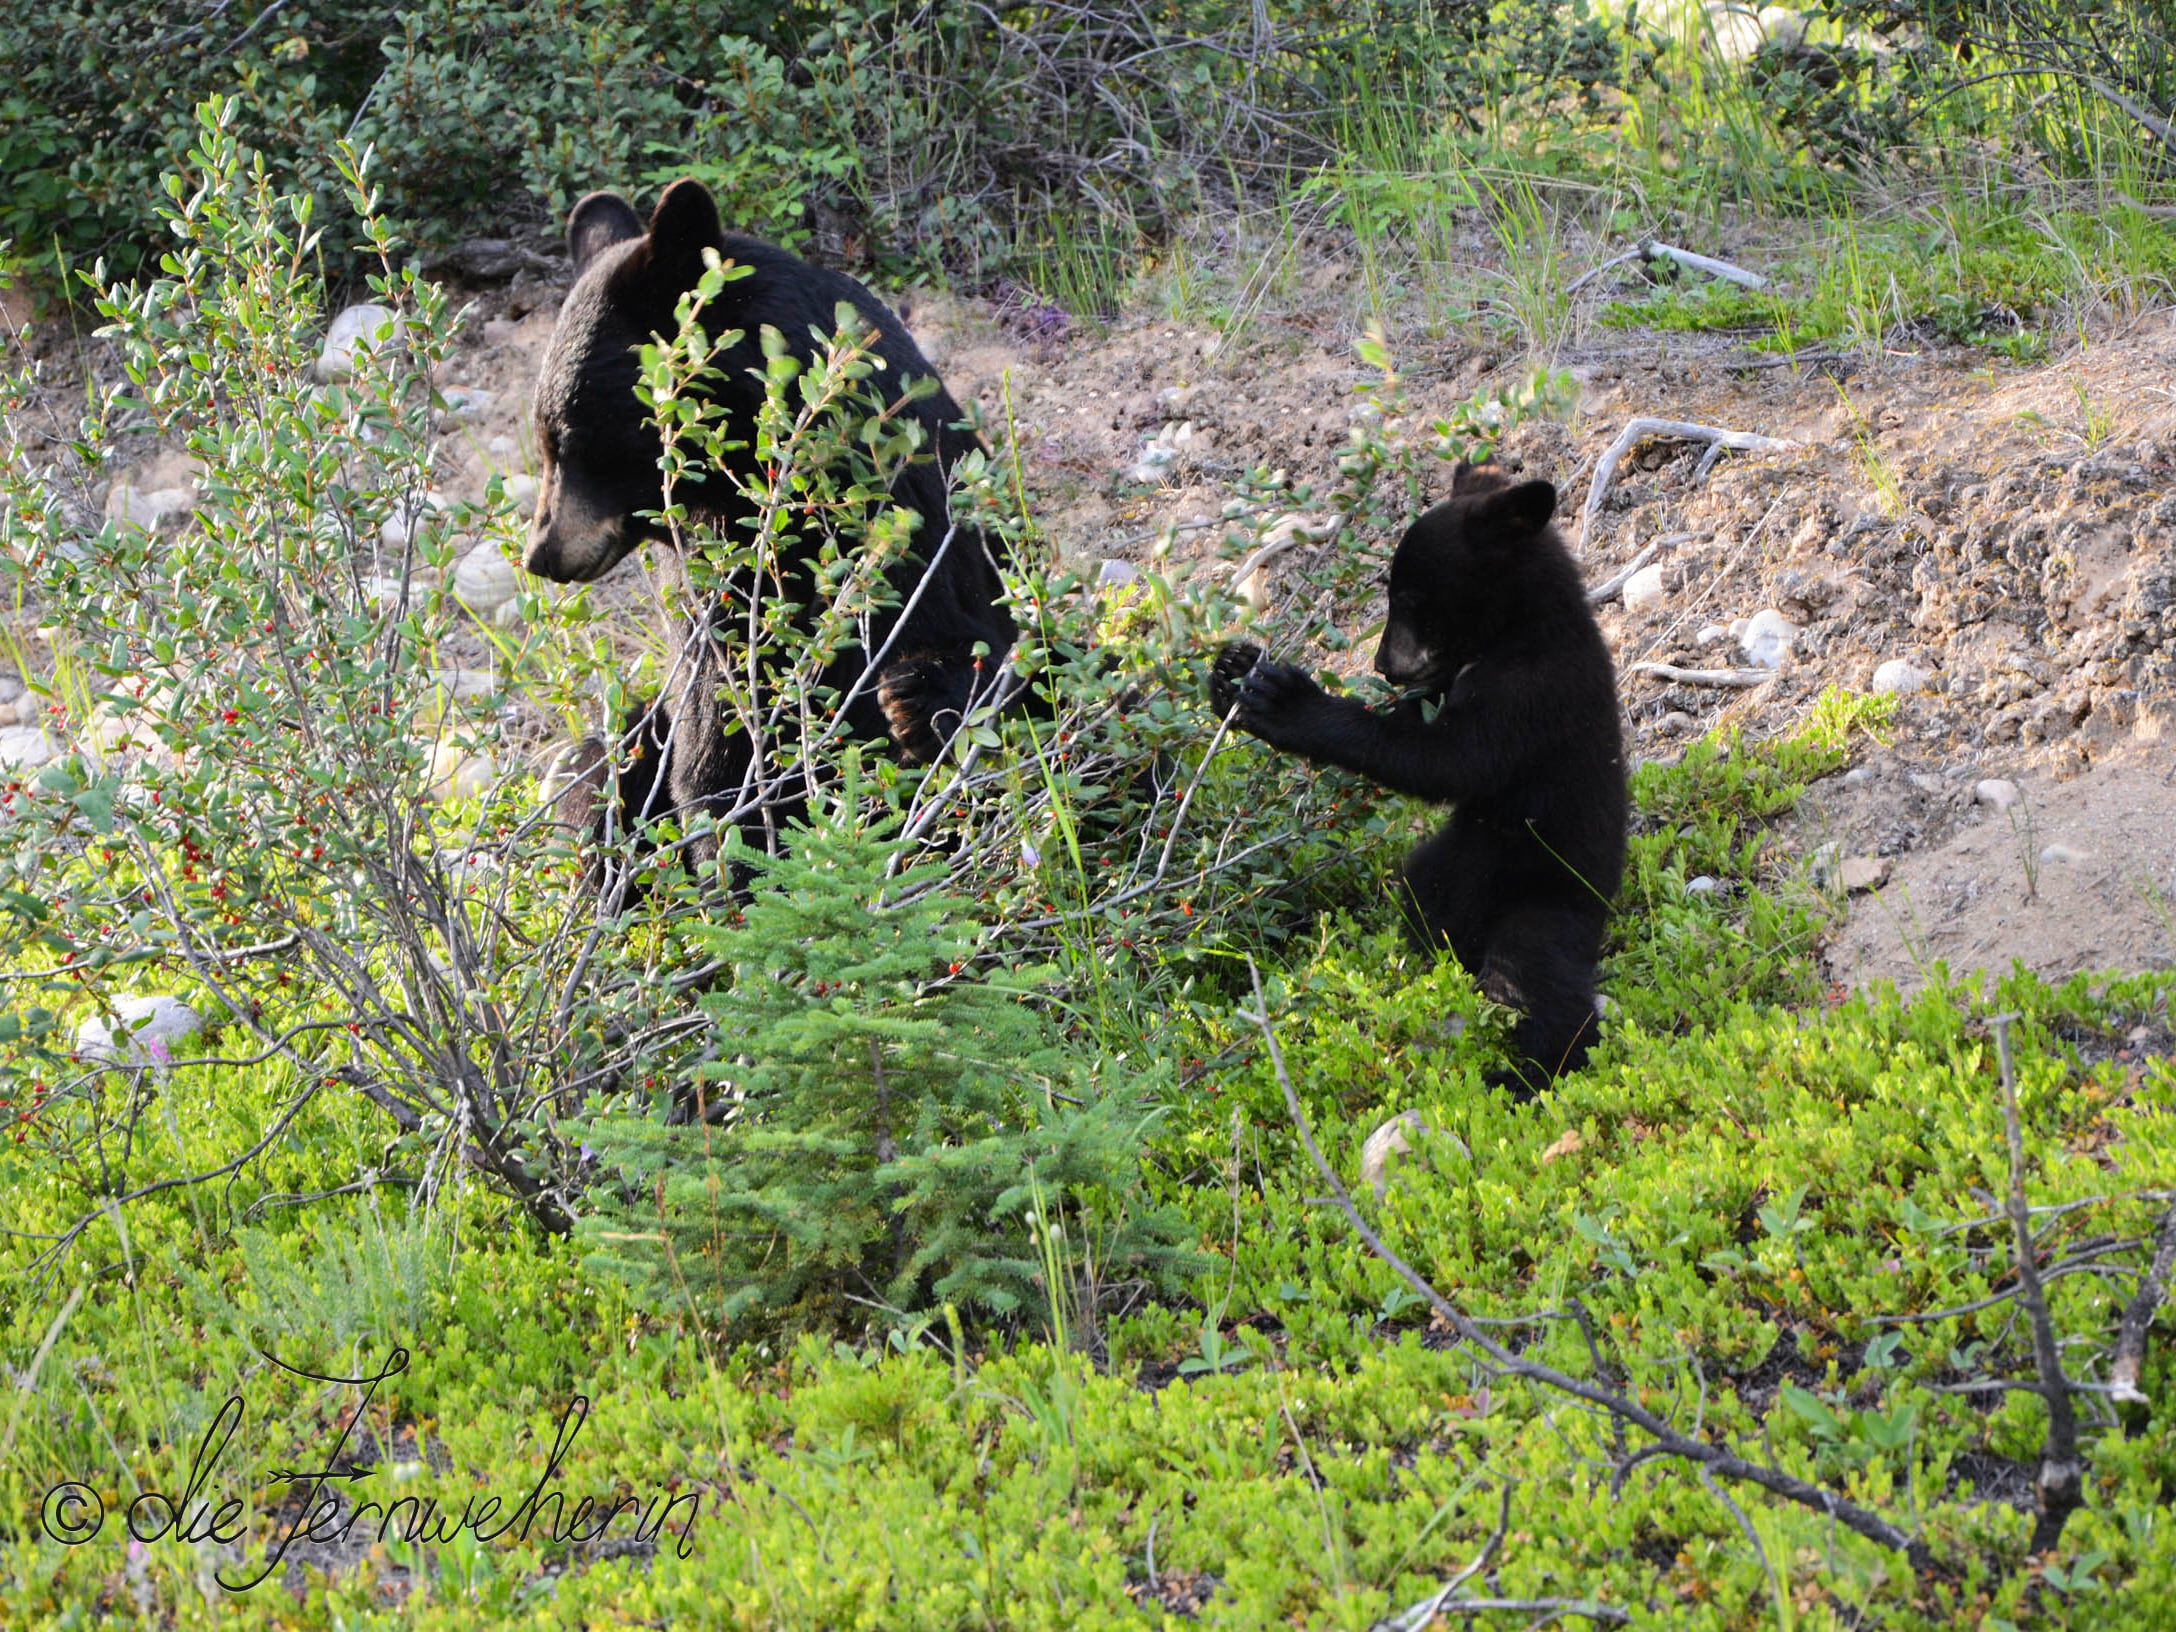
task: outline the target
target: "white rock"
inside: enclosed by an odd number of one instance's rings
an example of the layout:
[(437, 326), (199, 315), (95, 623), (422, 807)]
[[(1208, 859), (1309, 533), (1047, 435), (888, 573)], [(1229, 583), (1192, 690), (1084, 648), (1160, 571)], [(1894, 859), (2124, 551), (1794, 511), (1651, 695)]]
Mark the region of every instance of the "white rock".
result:
[(1730, 630), (1724, 626), (1716, 624), (1710, 624), (1703, 627), (1695, 636), (1695, 645), (1703, 648), (1727, 641), (1731, 636)]
[(526, 473), (515, 473), (504, 478), (504, 489), (519, 515), (526, 517), (533, 515), (538, 494), (538, 483), (536, 478)]
[(1364, 1146), (1360, 1166), (1360, 1177), (1371, 1189), (1377, 1202), (1386, 1196), (1393, 1163), (1400, 1157), (1410, 1154), (1416, 1142), (1423, 1139), (1445, 1139), (1462, 1156), (1471, 1156), (1466, 1146), (1454, 1136), (1431, 1127), (1417, 1111), (1408, 1110), (1382, 1124), (1369, 1137)]
[(333, 319), (316, 364), (319, 379), (330, 382), (348, 379), (354, 374), (356, 358), (398, 338), (399, 321), (392, 309), (373, 303), (364, 303), (347, 307)]
[(1103, 560), (1099, 568), (1097, 580), (1099, 585), (1111, 587), (1123, 586), (1136, 582), (1140, 576), (1138, 568), (1134, 564), (1120, 559), (1112, 558)]
[(1685, 882), (1684, 891), (1687, 896), (1700, 897), (1715, 894), (1719, 888), (1719, 880), (1708, 875), (1699, 875)]
[(1855, 856), (1845, 859), (1841, 864), (1838, 876), (1842, 888), (1847, 894), (1868, 892), (1879, 888), (1888, 881), (1891, 870), (1891, 858), (1879, 856)]
[(1740, 641), (1740, 647), (1749, 665), (1765, 669), (1779, 668), (1792, 654), (1798, 629), (1787, 617), (1772, 608), (1761, 611), (1748, 620)]
[(1166, 388), (1159, 392), (1157, 400), (1160, 407), (1171, 413), (1183, 413), (1191, 404), (1198, 388), (1192, 385), (1179, 385)]
[(441, 742), (432, 749), (429, 774), (430, 793), (440, 801), (477, 798), (496, 782), (499, 772), (490, 754), (476, 754), (454, 742)]
[(1872, 677), (1872, 690), (1878, 694), (1910, 695), (1929, 690), (1934, 676), (1929, 670), (1908, 659), (1891, 659), (1877, 666)]
[(1991, 778), (1975, 782), (1974, 797), (1977, 802), (2000, 812), (2006, 812), (2018, 804), (2022, 798), (2022, 791), (2016, 783), (2007, 779)]
[(148, 489), (121, 480), (109, 492), (105, 508), (108, 519), (124, 526), (132, 526), (155, 532), (170, 522), (176, 524), (195, 507), (196, 497), (192, 489), (176, 486)]
[(1160, 482), (1177, 466), (1183, 457), (1198, 456), (1207, 447), (1208, 439), (1190, 420), (1168, 424), (1144, 443), (1141, 453), (1128, 472), (1129, 479), (1138, 482)]
[(492, 542), (477, 544), (462, 558), (455, 568), (452, 587), (455, 597), (479, 619), (491, 619), (518, 594), (516, 571)]
[(121, 998), (113, 1006), (120, 1023), (115, 1027), (99, 1016), (84, 1021), (75, 1034), (75, 1052), (85, 1060), (164, 1068), (173, 1058), (177, 1048), (203, 1030), (202, 1018), (187, 1004), (169, 995)]
[(486, 445), (486, 450), (492, 459), (503, 464), (514, 459), (518, 453), (518, 445), (514, 438), (503, 433), (490, 438)]
[(1628, 611), (1637, 612), (1650, 610), (1661, 605), (1666, 597), (1664, 570), (1660, 565), (1649, 565), (1632, 574), (1625, 582), (1621, 591), (1622, 602)]
[(2046, 846), (2041, 850), (2039, 858), (2042, 863), (2053, 864), (2078, 864), (2091, 860), (2091, 853), (2063, 843), (2054, 843)]
[(21, 770), (34, 769), (47, 763), (63, 751), (63, 744), (41, 729), (31, 726), (18, 726), (0, 730), (0, 766)]

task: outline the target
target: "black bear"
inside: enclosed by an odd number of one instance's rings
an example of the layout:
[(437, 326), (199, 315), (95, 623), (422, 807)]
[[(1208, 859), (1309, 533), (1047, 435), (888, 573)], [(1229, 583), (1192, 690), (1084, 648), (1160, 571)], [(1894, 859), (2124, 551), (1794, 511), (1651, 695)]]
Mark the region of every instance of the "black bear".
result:
[[(728, 283), (700, 318), (713, 338), (735, 330), (741, 337), (713, 354), (710, 392), (741, 440), (740, 463), (678, 492), (703, 521), (728, 530), (750, 509), (732, 478), (757, 471), (748, 436), (764, 400), (762, 331), (769, 326), (805, 362), (837, 327), (837, 307), (848, 302), (874, 329), (881, 391), (895, 404), (914, 378), (939, 384), (903, 407), (922, 426), (922, 451), (893, 481), (890, 497), (920, 517), (913, 550), (890, 573), (894, 605), (870, 621), (866, 647), (843, 650), (821, 678), (848, 702), (847, 726), (861, 737), (890, 737), (908, 760), (929, 760), (972, 705), (985, 699), (1016, 633), (987, 541), (976, 529), (951, 527), (947, 480), (955, 464), (978, 445), (957, 405), (896, 316), (859, 282), (722, 227), (714, 199), (700, 183), (684, 179), (664, 191), (647, 226), (621, 196), (594, 192), (570, 212), (567, 237), (576, 272), (543, 360), (533, 402), (542, 478), (524, 566), (554, 582), (592, 582), (661, 529), (642, 515), (664, 508), (658, 432), (637, 397), (638, 346), (675, 330), (674, 306), (701, 278), (706, 248), (752, 272)], [(723, 814), (744, 803), (751, 755), (746, 733), (730, 730), (715, 681), (753, 584), (729, 578), (707, 632), (677, 669), (667, 695), (629, 718), (615, 746), (589, 741), (576, 750), (562, 819), (623, 833), (653, 815)], [(813, 586), (804, 560), (786, 562), (782, 588), (813, 617)], [(791, 814), (791, 804), (743, 820), (752, 837)], [(618, 801), (599, 808), (614, 760), (619, 762)], [(881, 674), (864, 677), (870, 655), (885, 653)]]
[(1521, 1095), (1583, 1062), (1595, 1029), (1595, 975), (1608, 908), (1620, 884), (1626, 841), (1627, 795), (1613, 665), (1585, 597), (1578, 569), (1551, 523), (1557, 492), (1545, 481), (1514, 482), (1495, 468), (1460, 465), (1448, 500), (1428, 510), (1407, 530), (1390, 563), (1386, 622), (1376, 668), (1406, 695), (1381, 712), (1323, 692), (1308, 675), (1241, 642), (1224, 647), (1213, 666), (1211, 696), (1220, 713), (1237, 705), (1236, 724), (1274, 747), (1358, 774), (1388, 789), (1455, 807), (1447, 827), (1414, 849), (1403, 869), (1401, 892), (1409, 926), (1422, 947), (1448, 947), (1489, 996), (1522, 1012), (1515, 1036), (1519, 1077), (1505, 1082)]

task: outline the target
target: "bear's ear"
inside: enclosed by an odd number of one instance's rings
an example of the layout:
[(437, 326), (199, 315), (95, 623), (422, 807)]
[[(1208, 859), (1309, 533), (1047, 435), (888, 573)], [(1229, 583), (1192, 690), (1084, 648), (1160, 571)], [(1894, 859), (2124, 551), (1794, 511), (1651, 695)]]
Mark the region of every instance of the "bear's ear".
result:
[(653, 262), (684, 288), (693, 286), (702, 269), (701, 250), (706, 247), (719, 248), (724, 234), (715, 199), (701, 182), (686, 177), (668, 187), (660, 198), (649, 225)]
[(1553, 484), (1545, 480), (1532, 480), (1503, 488), (1483, 501), (1483, 514), (1490, 520), (1520, 534), (1537, 533), (1549, 523), (1556, 510), (1557, 492)]
[(1494, 474), (1493, 467), (1485, 465), (1478, 466), (1466, 461), (1460, 461), (1455, 467), (1451, 477), (1450, 495), (1456, 497), (1481, 485), (1484, 477)]
[(578, 276), (601, 251), (615, 244), (641, 236), (643, 229), (639, 216), (624, 198), (614, 193), (599, 191), (587, 195), (575, 205), (568, 218), (567, 240), (575, 271)]

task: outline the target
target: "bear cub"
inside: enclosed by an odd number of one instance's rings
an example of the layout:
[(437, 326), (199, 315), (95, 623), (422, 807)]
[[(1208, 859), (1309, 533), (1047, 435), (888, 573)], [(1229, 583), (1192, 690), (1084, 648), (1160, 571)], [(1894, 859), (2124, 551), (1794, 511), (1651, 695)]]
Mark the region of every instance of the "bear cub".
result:
[(1620, 885), (1626, 842), (1627, 792), (1613, 664), (1586, 599), (1578, 569), (1552, 524), (1557, 494), (1547, 481), (1515, 481), (1495, 468), (1460, 465), (1448, 499), (1427, 511), (1407, 530), (1389, 566), (1387, 619), (1375, 666), (1405, 696), (1381, 711), (1326, 693), (1304, 672), (1236, 641), (1219, 652), (1210, 681), (1213, 704), (1269, 746), (1357, 774), (1390, 790), (1452, 806), (1449, 823), (1406, 858), (1400, 891), (1410, 931), (1424, 950), (1447, 946), (1491, 998), (1518, 1010), (1516, 1077), (1502, 1080), (1522, 1097), (1583, 1062), (1596, 1030), (1595, 977), (1608, 909)]
[[(539, 493), (523, 566), (553, 582), (593, 582), (643, 543), (666, 537), (643, 513), (663, 509), (659, 436), (637, 396), (639, 346), (675, 329), (674, 305), (702, 276), (706, 248), (745, 268), (700, 315), (713, 338), (737, 330), (740, 338), (713, 354), (709, 391), (733, 425), (752, 427), (764, 399), (762, 329), (772, 328), (804, 363), (837, 327), (837, 306), (848, 302), (875, 332), (879, 388), (892, 400), (913, 379), (939, 378), (895, 314), (857, 281), (722, 226), (714, 199), (700, 183), (684, 179), (665, 190), (647, 224), (618, 194), (592, 193), (573, 207), (566, 230), (576, 276), (558, 317), (534, 390), (533, 417), (540, 458)], [(985, 700), (1016, 633), (989, 544), (978, 530), (961, 526), (949, 537), (949, 472), (978, 443), (942, 386), (903, 408), (922, 426), (922, 449), (893, 482), (889, 497), (920, 517), (912, 554), (889, 570), (894, 605), (871, 620), (863, 648), (844, 649), (821, 678), (850, 702), (847, 721), (855, 736), (891, 740), (906, 760), (930, 760), (973, 704)], [(748, 595), (783, 592), (802, 604), (801, 622), (813, 620), (813, 581), (806, 561), (787, 560), (777, 587), (729, 580), (707, 631), (663, 698), (634, 712), (610, 747), (593, 739), (575, 749), (561, 818), (573, 826), (623, 833), (665, 813), (724, 815), (746, 796), (751, 753), (716, 692)], [(749, 438), (684, 495), (703, 521), (731, 530), (751, 508), (731, 478), (753, 476), (760, 467)], [(743, 821), (753, 843), (794, 814), (792, 804)], [(872, 655), (888, 650), (881, 674), (865, 674)], [(616, 771), (617, 800), (605, 801)]]

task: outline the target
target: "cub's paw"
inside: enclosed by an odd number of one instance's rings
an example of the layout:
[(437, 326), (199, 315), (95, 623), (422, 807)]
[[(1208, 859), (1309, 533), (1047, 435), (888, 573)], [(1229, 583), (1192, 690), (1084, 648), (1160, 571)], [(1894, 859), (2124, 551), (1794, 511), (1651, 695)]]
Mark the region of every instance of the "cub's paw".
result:
[(925, 763), (935, 760), (965, 717), (974, 671), (959, 661), (935, 656), (900, 658), (887, 666), (876, 690), (892, 739), (908, 762)]
[(1209, 689), (1212, 706), (1219, 715), (1227, 713), (1238, 699), (1239, 688), (1263, 656), (1261, 649), (1251, 643), (1234, 641), (1226, 644), (1219, 652), (1212, 666)]
[(1308, 706), (1323, 694), (1309, 674), (1295, 666), (1263, 659), (1257, 662), (1237, 689), (1238, 725), (1275, 746), (1292, 747)]

